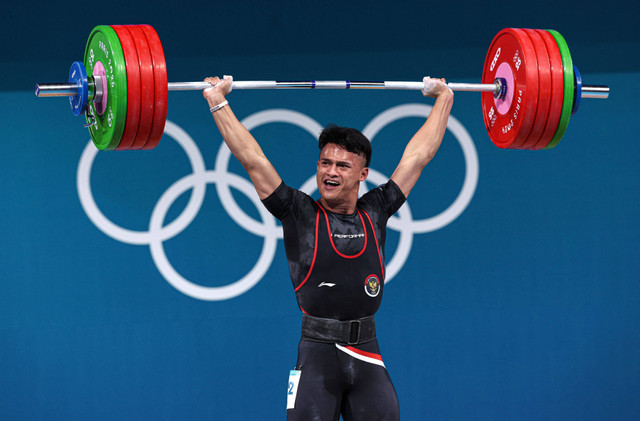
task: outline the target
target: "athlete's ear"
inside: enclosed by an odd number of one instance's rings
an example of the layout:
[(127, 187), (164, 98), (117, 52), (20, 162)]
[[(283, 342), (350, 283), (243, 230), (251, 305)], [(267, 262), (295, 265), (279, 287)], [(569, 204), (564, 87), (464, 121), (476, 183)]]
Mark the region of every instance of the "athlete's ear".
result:
[(369, 169), (368, 167), (364, 167), (360, 175), (360, 181), (364, 181), (367, 179), (369, 171)]

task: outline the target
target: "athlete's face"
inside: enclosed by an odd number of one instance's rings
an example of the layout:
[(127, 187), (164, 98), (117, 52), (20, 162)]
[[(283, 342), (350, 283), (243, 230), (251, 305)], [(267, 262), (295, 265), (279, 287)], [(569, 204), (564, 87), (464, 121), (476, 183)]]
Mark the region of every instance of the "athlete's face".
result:
[(365, 166), (365, 159), (361, 156), (355, 153), (349, 152), (345, 149), (335, 144), (329, 143), (321, 150), (319, 159), (317, 163), (317, 183), (323, 204), (333, 211), (345, 211), (348, 213), (354, 212), (358, 194), (359, 183), (367, 178), (368, 170)]

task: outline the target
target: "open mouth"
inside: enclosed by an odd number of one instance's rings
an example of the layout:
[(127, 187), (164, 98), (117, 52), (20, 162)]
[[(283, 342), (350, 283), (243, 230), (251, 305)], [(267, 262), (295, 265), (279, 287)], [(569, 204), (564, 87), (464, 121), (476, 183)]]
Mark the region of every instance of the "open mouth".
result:
[(340, 185), (337, 181), (329, 180), (325, 180), (324, 182), (325, 186), (329, 187), (330, 188), (337, 187)]

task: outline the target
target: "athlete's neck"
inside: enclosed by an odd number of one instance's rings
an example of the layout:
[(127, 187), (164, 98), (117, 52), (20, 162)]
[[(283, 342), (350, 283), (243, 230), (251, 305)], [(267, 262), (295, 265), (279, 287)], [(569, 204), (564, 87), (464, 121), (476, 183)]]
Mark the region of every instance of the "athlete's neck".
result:
[(348, 202), (342, 201), (337, 201), (333, 202), (331, 201), (327, 201), (324, 197), (320, 197), (320, 202), (325, 209), (333, 213), (350, 215), (355, 213), (356, 207), (356, 200)]

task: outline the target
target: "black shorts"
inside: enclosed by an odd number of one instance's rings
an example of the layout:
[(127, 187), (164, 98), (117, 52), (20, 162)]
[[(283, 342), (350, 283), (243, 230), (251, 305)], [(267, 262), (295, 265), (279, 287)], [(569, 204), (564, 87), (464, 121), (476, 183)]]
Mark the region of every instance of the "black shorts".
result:
[[(396, 393), (389, 376), (380, 356), (377, 339), (356, 346), (352, 346), (318, 342), (302, 339), (299, 344), (298, 361), (295, 369), (301, 371), (293, 409), (287, 409), (287, 421), (338, 421), (341, 414), (344, 421), (373, 421), (377, 420), (392, 421), (399, 420), (399, 407)], [(288, 391), (293, 393), (293, 387)]]

